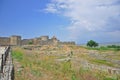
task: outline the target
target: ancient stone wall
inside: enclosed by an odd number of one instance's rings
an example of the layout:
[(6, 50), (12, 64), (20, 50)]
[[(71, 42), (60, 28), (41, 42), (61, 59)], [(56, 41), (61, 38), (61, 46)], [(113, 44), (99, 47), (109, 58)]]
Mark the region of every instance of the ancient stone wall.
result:
[(34, 43), (32, 39), (24, 39), (22, 40), (21, 41), (21, 45), (26, 45), (30, 44), (31, 41), (34, 45)]
[(37, 45), (38, 41), (38, 38), (34, 38), (33, 40), (33, 44), (36, 45)]
[(40, 37), (42, 41), (48, 41), (49, 37), (47, 36), (42, 36)]
[(59, 42), (60, 45), (75, 45), (75, 42)]
[(39, 45), (55, 45), (54, 41), (50, 39), (46, 41), (41, 41), (40, 40)]
[[(78, 69), (80, 66), (86, 69), (95, 70), (104, 71), (111, 74), (120, 74), (120, 68), (117, 68), (104, 65), (99, 65), (90, 63), (86, 60), (80, 59), (80, 60), (76, 58), (73, 59), (74, 61), (73, 60), (74, 66), (75, 64)], [(78, 63), (79, 63), (79, 64), (78, 65)]]
[(14, 80), (14, 69), (12, 61), (11, 52), (10, 47), (0, 47), (0, 80)]
[(29, 45), (30, 41), (33, 45), (56, 45), (60, 44), (65, 45), (75, 45), (75, 42), (61, 42), (54, 36), (50, 39), (49, 40), (49, 36), (42, 36), (37, 38), (29, 39), (25, 39), (21, 40), (21, 36), (14, 36), (16, 35), (9, 37), (11, 38), (7, 37), (0, 37), (0, 45), (9, 45), (16, 46), (25, 45)]
[(11, 36), (10, 39), (10, 45), (21, 45), (21, 36)]
[(36, 45), (40, 45), (40, 42), (43, 41), (43, 42), (48, 40), (43, 40), (45, 39), (41, 40), (41, 37), (37, 37), (39, 38), (34, 38), (33, 40), (33, 44)]
[(10, 45), (10, 38), (6, 37), (0, 37), (0, 45)]

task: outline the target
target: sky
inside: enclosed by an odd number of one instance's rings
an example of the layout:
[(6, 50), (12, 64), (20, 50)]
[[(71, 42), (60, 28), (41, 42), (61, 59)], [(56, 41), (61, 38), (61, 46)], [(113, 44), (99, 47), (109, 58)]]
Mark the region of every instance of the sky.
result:
[(0, 36), (3, 37), (8, 37), (12, 35), (19, 35), (23, 37), (21, 38), (32, 38), (39, 37), (44, 35), (48, 35), (51, 39), (52, 36), (56, 36), (59, 40), (64, 41), (74, 41), (79, 44), (85, 43), (90, 40), (94, 40), (99, 43), (110, 42), (120, 42), (120, 35), (119, 37), (120, 31), (120, 0), (0, 0)]

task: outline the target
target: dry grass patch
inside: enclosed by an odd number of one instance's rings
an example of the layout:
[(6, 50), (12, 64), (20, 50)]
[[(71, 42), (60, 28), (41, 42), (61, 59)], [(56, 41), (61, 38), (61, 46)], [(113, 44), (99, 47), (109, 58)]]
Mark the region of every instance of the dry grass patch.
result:
[[(102, 63), (106, 64), (106, 61), (92, 61), (93, 59), (90, 57), (89, 56), (87, 52), (90, 52), (88, 51), (82, 47), (76, 46), (42, 46), (44, 47), (40, 47), (40, 49), (36, 50), (26, 50), (22, 48), (18, 47), (17, 48), (13, 48), (12, 52), (13, 60), (15, 68), (15, 80), (117, 80), (118, 76), (116, 79), (113, 79), (113, 75), (110, 79), (108, 79), (108, 76), (111, 74), (106, 74), (105, 72), (101, 72), (97, 70), (83, 69), (85, 68), (81, 67), (79, 62), (76, 62), (74, 65), (74, 59), (78, 59), (78, 60), (82, 58), (84, 60), (89, 60), (89, 58), (92, 62)], [(73, 54), (70, 60), (64, 61), (58, 61), (55, 59), (63, 59), (68, 57), (70, 56), (67, 56), (72, 50)], [(116, 77), (116, 75), (114, 76)]]

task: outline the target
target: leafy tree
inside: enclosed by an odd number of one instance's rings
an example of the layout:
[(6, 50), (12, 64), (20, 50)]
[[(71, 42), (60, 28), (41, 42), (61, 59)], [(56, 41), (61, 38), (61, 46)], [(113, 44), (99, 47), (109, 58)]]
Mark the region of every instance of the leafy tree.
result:
[(98, 43), (92, 40), (91, 40), (87, 42), (87, 46), (92, 47), (97, 47), (98, 45)]

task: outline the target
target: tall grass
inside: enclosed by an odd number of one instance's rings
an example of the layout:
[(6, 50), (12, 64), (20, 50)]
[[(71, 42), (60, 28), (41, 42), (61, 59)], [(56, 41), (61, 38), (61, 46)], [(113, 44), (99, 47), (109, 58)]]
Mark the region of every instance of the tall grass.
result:
[(17, 60), (20, 61), (23, 59), (23, 52), (21, 50), (17, 49), (15, 50), (13, 50), (12, 53), (12, 58)]
[[(117, 78), (111, 77), (113, 78), (107, 77), (109, 75), (104, 73), (105, 72), (101, 72), (94, 70), (84, 69), (84, 68), (79, 66), (79, 69), (76, 69), (76, 65), (71, 61), (56, 62), (56, 60), (55, 62), (56, 56), (52, 55), (38, 54), (33, 51), (33, 53), (29, 53), (29, 51), (25, 51), (24, 49), (16, 48), (15, 50), (14, 48), (12, 52), (13, 62), (18, 62), (20, 64), (17, 64), (15, 63), (15, 67), (19, 65), (21, 65), (22, 70), (21, 71), (17, 71), (16, 69), (15, 74), (15, 80), (117, 80)], [(104, 60), (94, 60), (93, 62), (101, 64), (106, 64), (108, 63)], [(61, 56), (56, 57), (58, 58)]]

